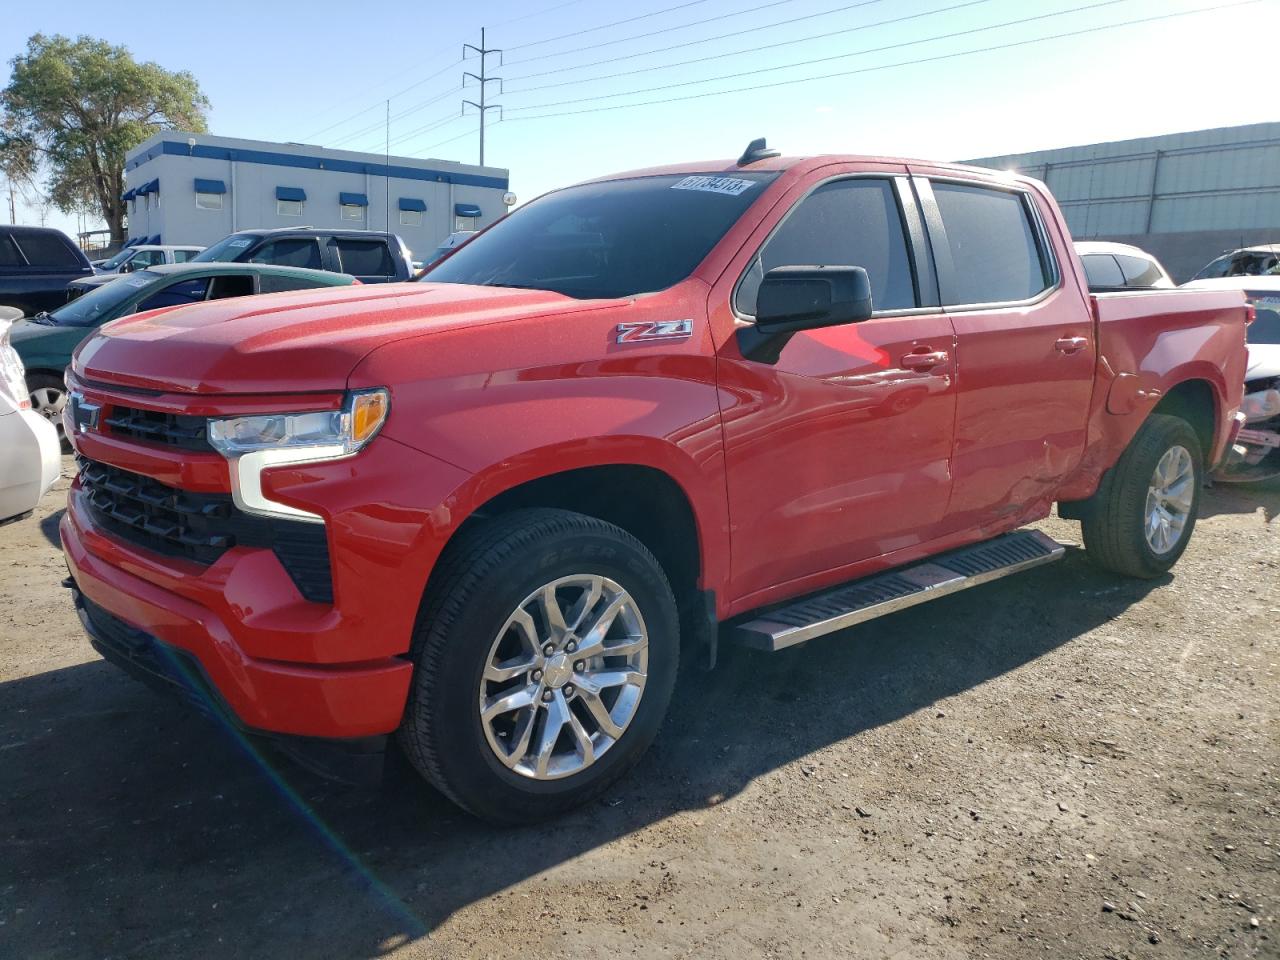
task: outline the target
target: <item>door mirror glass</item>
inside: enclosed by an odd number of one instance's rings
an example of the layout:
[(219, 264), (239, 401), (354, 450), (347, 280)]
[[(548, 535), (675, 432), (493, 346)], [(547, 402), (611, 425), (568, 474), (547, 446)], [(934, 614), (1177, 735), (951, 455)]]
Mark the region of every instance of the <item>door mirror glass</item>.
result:
[(757, 293), (756, 324), (762, 332), (779, 333), (859, 322), (869, 319), (873, 312), (871, 285), (866, 269), (856, 266), (780, 266), (767, 271)]

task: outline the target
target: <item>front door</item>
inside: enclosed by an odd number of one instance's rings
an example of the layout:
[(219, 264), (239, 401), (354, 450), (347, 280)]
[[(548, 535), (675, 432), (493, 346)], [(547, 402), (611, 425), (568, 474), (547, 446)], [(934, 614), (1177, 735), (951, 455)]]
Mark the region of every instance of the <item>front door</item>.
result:
[(955, 327), (959, 366), (952, 498), (946, 522), (947, 532), (991, 527), (1045, 507), (1060, 481), (1078, 464), (1083, 453), (1095, 374), (1096, 352), (1092, 318), (1071, 267), (1058, 262), (1037, 198), (1024, 188), (938, 177), (914, 181), (934, 251), (942, 302)]
[(954, 337), (950, 319), (939, 310), (914, 198), (906, 177), (857, 175), (830, 179), (796, 200), (762, 245), (731, 296), (738, 324), (754, 317), (755, 295), (764, 272), (781, 265), (852, 265), (865, 267), (871, 280), (876, 315), (864, 322), (794, 334), (775, 362), (745, 359), (733, 335), (720, 345), (720, 382), (732, 544), (732, 602), (801, 590), (839, 577), (839, 568), (930, 539), (945, 514), (951, 485), (950, 460), (956, 399)]

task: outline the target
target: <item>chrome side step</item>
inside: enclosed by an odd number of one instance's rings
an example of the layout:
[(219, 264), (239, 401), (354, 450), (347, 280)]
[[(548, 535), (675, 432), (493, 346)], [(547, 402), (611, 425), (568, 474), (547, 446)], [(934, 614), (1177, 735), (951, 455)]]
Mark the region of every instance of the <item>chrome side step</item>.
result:
[(911, 565), (877, 574), (771, 610), (734, 628), (731, 636), (745, 645), (773, 652), (890, 613), (1062, 558), (1066, 548), (1039, 531), (1020, 530)]

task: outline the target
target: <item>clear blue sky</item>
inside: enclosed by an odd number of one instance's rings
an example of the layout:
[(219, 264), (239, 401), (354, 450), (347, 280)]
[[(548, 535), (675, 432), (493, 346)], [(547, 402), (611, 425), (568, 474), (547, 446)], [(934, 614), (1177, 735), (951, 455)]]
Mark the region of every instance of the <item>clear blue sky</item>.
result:
[[(511, 170), (512, 188), (523, 201), (554, 187), (611, 171), (695, 158), (736, 156), (749, 139), (762, 135), (786, 153), (858, 152), (954, 159), (1278, 119), (1265, 51), (1280, 25), (1277, 0), (911, 65), (890, 65), (1233, 2), (1224, 0), (867, 0), (644, 0), (627, 4), (597, 0), (498, 0), (451, 4), (265, 0), (123, 8), (105, 2), (12, 3), (3, 16), (0, 53), (8, 61), (34, 32), (87, 34), (128, 46), (136, 58), (194, 73), (211, 102), (209, 131), (223, 135), (382, 151), (384, 100), (390, 96), (392, 153), (477, 162), (476, 118), (459, 118), (461, 71), (479, 69), (475, 60), (457, 64), (464, 41), (479, 45), (482, 25), (490, 45), (506, 51), (489, 59), (490, 74), (505, 78), (505, 93), (490, 87), (491, 98), (505, 106), (505, 120), (489, 127), (486, 161)], [(542, 115), (762, 85), (766, 88), (654, 105), (534, 119)], [(53, 213), (48, 222), (73, 231), (73, 219)], [(38, 209), (22, 208), (19, 218), (39, 223)], [(1000, 23), (1072, 10), (1020, 25)], [(831, 74), (845, 75), (781, 85), (785, 81)]]

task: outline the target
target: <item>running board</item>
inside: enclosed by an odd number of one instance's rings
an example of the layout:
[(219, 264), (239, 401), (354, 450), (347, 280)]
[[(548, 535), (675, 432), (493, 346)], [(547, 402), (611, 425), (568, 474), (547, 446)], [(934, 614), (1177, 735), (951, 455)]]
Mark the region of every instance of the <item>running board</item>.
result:
[(862, 579), (772, 610), (733, 628), (733, 638), (745, 645), (772, 652), (906, 608), (1062, 558), (1066, 548), (1038, 531), (1021, 530), (907, 566)]

